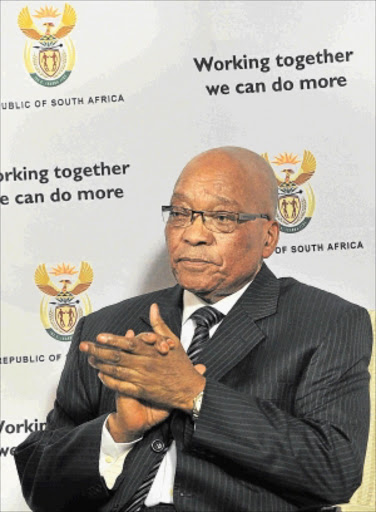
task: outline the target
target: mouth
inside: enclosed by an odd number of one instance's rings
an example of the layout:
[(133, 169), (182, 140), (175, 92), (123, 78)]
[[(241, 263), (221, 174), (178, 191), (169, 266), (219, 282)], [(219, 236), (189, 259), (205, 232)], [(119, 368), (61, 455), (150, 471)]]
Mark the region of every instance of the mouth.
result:
[(209, 265), (213, 265), (215, 264), (211, 261), (199, 258), (193, 258), (183, 257), (177, 259), (177, 263), (182, 265), (187, 268), (201, 268)]

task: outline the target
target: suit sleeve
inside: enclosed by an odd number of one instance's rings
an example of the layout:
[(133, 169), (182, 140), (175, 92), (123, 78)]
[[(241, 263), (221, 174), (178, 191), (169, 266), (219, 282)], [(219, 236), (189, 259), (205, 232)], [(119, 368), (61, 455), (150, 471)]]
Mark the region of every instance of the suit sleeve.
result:
[(45, 431), (32, 433), (15, 451), (15, 459), (25, 499), (33, 511), (42, 512), (54, 510), (56, 512), (90, 509), (90, 504), (97, 504), (107, 500), (108, 492), (103, 480), (99, 473), (99, 456), (102, 428), (107, 414), (98, 417), (90, 393), (81, 376), (83, 360), (78, 348), (80, 342), (85, 320), (81, 319), (76, 329), (58, 387), (54, 408), (47, 417), (47, 425)]
[(256, 479), (270, 489), (301, 506), (310, 506), (318, 503), (335, 504), (348, 501), (355, 490), (360, 485), (368, 435), (369, 415), (369, 378), (368, 369), (372, 340), (372, 331), (367, 311), (358, 307), (353, 307), (340, 317), (320, 343), (301, 376), (296, 392), (293, 414), (288, 413), (269, 400), (242, 394), (218, 381), (208, 378), (199, 418), (194, 429), (186, 425), (186, 447), (193, 452), (210, 459), (220, 466), (248, 475), (249, 480)]

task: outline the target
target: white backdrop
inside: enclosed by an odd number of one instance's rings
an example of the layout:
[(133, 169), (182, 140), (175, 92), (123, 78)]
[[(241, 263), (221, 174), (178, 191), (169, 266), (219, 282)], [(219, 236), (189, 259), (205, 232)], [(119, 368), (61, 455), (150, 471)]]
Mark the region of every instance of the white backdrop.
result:
[[(78, 297), (83, 314), (95, 309), (131, 296), (172, 284), (165, 253), (160, 205), (168, 203), (172, 186), (183, 165), (196, 153), (221, 145), (239, 145), (267, 155), (272, 162), (285, 153), (286, 166), (273, 165), (276, 171), (300, 167), (305, 149), (314, 155), (317, 169), (309, 181), (310, 222), (304, 228), (297, 222), (293, 233), (282, 232), (278, 252), (268, 262), (277, 276), (291, 275), (370, 308), (374, 308), (374, 27), (374, 3), (366, 1), (301, 2), (171, 1), (70, 1), (78, 19), (69, 36), (62, 40), (72, 72), (64, 82), (51, 87), (54, 77), (44, 76), (46, 87), (30, 76), (30, 61), (41, 77), (43, 62), (32, 59), (41, 50), (29, 48), (37, 43), (20, 30), (17, 22), (20, 11), (27, 6), (35, 24), (51, 21), (58, 25), (65, 2), (54, 1), (48, 17), (33, 17), (46, 4), (38, 2), (1, 1), (2, 48), (1, 53), (1, 189), (0, 198), (2, 250), (1, 369), (2, 398), (1, 419), (1, 511), (29, 510), (21, 496), (11, 448), (20, 443), (28, 432), (39, 428), (51, 406), (69, 343), (56, 338), (70, 337), (65, 309), (65, 329), (54, 316), (56, 306), (44, 306), (45, 326), (42, 322), (40, 304), (53, 298), (36, 287), (33, 274), (43, 263), (53, 284), (61, 291), (63, 278), (75, 282), (82, 261), (87, 261), (95, 274), (91, 286)], [(82, 191), (101, 191), (116, 189), (118, 197), (87, 199)], [(90, 167), (81, 181), (74, 181), (71, 169)], [(56, 188), (69, 200), (56, 201)], [(112, 174), (100, 176), (102, 162)], [(52, 52), (45, 57), (52, 73)], [(275, 90), (278, 79), (288, 90)], [(45, 330), (49, 321), (55, 338)], [(297, 68), (297, 55), (304, 62)]]

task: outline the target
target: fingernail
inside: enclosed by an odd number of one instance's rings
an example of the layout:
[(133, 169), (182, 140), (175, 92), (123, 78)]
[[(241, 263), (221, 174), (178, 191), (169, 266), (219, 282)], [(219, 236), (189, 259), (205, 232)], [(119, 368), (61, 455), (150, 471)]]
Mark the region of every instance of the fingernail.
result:
[(98, 377), (101, 381), (103, 384), (103, 375), (100, 371), (98, 374)]

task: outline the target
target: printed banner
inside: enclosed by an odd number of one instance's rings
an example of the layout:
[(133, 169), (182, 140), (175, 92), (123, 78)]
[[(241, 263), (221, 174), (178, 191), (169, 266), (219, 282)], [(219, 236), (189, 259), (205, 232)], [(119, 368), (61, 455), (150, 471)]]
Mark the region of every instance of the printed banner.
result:
[(185, 162), (203, 150), (224, 145), (242, 146), (260, 153), (274, 169), (279, 187), (278, 218), (282, 229), (279, 245), (268, 264), (277, 276), (290, 275), (369, 308), (374, 308), (374, 137), (374, 1), (351, 1), (301, 2), (282, 1), (270, 3), (259, 1), (139, 1), (64, 1), (1, 1), (2, 64), (1, 71), (1, 108), (2, 126), (0, 184), (2, 285), (1, 326), (2, 351), (1, 356), (2, 415), (0, 423), (1, 511), (29, 511), (22, 496), (13, 457), (14, 449), (29, 433), (44, 429), (46, 415), (52, 406), (57, 384), (78, 319), (106, 305), (174, 283), (167, 261), (160, 205), (168, 204), (173, 185)]

